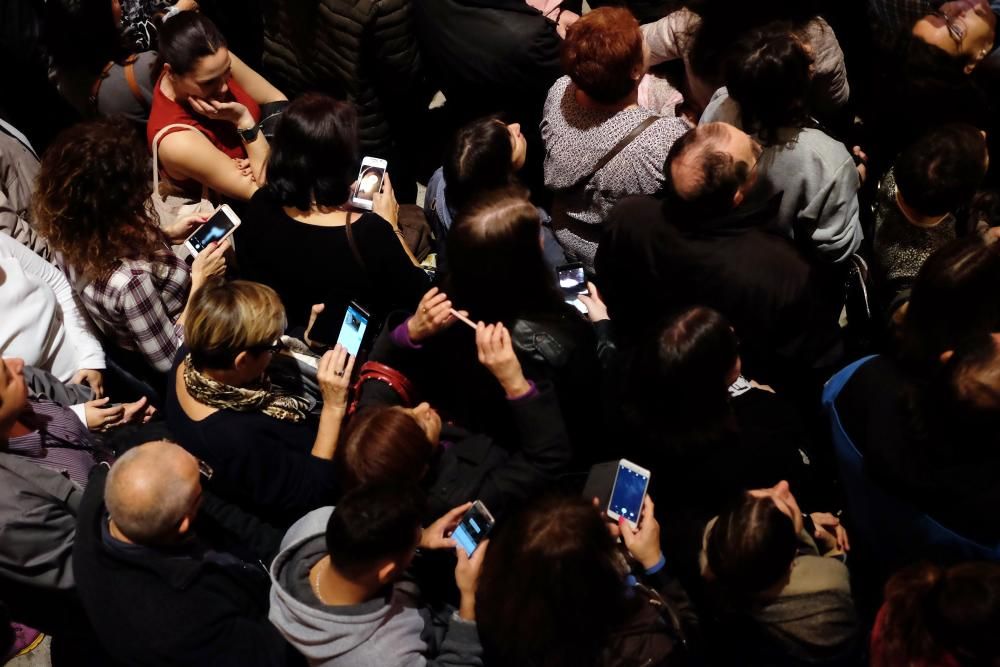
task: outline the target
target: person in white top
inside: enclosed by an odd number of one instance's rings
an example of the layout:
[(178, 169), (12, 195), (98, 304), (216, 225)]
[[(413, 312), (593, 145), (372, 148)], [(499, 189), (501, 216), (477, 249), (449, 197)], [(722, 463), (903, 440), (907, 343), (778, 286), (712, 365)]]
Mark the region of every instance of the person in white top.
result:
[(94, 334), (91, 324), (66, 278), (61, 271), (6, 234), (0, 234), (0, 314), (0, 353), (6, 357), (20, 357), (29, 365), (48, 371), (63, 382), (89, 384), (97, 399), (103, 395), (103, 371), (106, 367), (104, 351)]

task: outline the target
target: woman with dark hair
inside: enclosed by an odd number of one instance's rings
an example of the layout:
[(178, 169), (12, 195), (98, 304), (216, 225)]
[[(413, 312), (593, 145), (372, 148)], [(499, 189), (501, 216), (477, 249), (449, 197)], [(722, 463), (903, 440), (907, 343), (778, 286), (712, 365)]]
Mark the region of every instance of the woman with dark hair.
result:
[[(428, 219), (438, 238), (438, 267), (446, 270), (446, 237), (459, 212), (473, 203), (476, 197), (488, 191), (514, 186), (518, 183), (517, 173), (524, 167), (528, 150), (527, 142), (519, 123), (505, 123), (493, 115), (468, 123), (457, 132), (447, 152), (443, 166), (433, 173), (428, 182), (425, 203)], [(565, 256), (551, 230), (551, 217), (539, 206), (538, 212), (542, 222), (542, 241), (546, 260), (553, 268), (565, 263)]]
[[(571, 449), (552, 384), (528, 382), (513, 349), (510, 332), (502, 325), (479, 324), (474, 335), (476, 357), (492, 382), (492, 389), (502, 391), (508, 418), (516, 427), (516, 439), (502, 442), (488, 434), (471, 431), (443, 419), (426, 401), (415, 404), (414, 394), (424, 387), (386, 374), (365, 374), (359, 399), (362, 409), (351, 417), (334, 459), (341, 484), (347, 490), (369, 483), (416, 483), (428, 490), (427, 520), (432, 520), (453, 507), (478, 499), (485, 503), (494, 516), (500, 518), (525, 501), (551, 487), (570, 461)], [(418, 348), (456, 320), (451, 313), (452, 302), (435, 288), (429, 291), (414, 314), (381, 337), (369, 358), (391, 368), (406, 368), (407, 349)]]
[(718, 648), (723, 655), (730, 650), (730, 660), (737, 655), (741, 661), (754, 654), (770, 655), (774, 664), (781, 664), (790, 658), (807, 662), (831, 661), (848, 656), (855, 649), (858, 625), (851, 593), (849, 572), (844, 563), (849, 545), (846, 532), (836, 517), (827, 513), (814, 513), (804, 516), (786, 482), (782, 481), (773, 487), (749, 491), (727, 510), (710, 521), (705, 528), (701, 563), (702, 575), (715, 590), (723, 607), (735, 617), (747, 620), (757, 630), (756, 641), (736, 641), (733, 646)]
[(544, 107), (541, 131), (545, 147), (544, 177), (546, 187), (554, 191), (553, 224), (557, 237), (571, 260), (583, 262), (588, 272), (593, 272), (593, 261), (601, 231), (601, 225), (614, 205), (627, 194), (654, 194), (663, 183), (663, 165), (670, 146), (688, 130), (687, 124), (679, 118), (658, 116), (638, 106), (638, 88), (647, 68), (646, 55), (639, 26), (627, 9), (606, 7), (588, 13), (569, 27), (562, 49), (563, 76), (550, 89)]
[(350, 207), (352, 187), (359, 163), (357, 117), (353, 105), (323, 95), (307, 94), (288, 105), (277, 125), (267, 169), (267, 185), (253, 196), (237, 232), (237, 253), (243, 277), (272, 286), (282, 298), (292, 329), (306, 325), (313, 305), (322, 303), (338, 319), (350, 301), (356, 300), (379, 319), (395, 308), (412, 309), (428, 287), (428, 277), (418, 266), (399, 229), (398, 206), (387, 174), (381, 192), (374, 194), (373, 211), (367, 212)]
[(739, 0), (686, 0), (683, 7), (656, 22), (642, 26), (643, 36), (650, 55), (650, 66), (681, 58), (684, 63), (686, 78), (685, 99), (697, 119), (708, 104), (712, 95), (723, 83), (723, 66), (732, 52), (733, 44), (752, 29), (774, 21), (789, 21), (794, 32), (810, 47), (815, 65), (815, 74), (810, 85), (809, 96), (812, 108), (827, 118), (834, 115), (848, 102), (849, 88), (843, 54), (833, 30), (819, 14), (818, 2), (811, 0), (772, 0), (750, 3)]
[(831, 262), (843, 262), (859, 249), (863, 237), (857, 193), (866, 172), (864, 166), (857, 166), (844, 145), (815, 127), (811, 118), (808, 98), (814, 71), (811, 49), (789, 23), (773, 23), (750, 31), (734, 46), (725, 73), (726, 86), (715, 92), (701, 117), (701, 123), (726, 122), (756, 136), (765, 148), (756, 167), (758, 178), (756, 191), (762, 199), (782, 195), (774, 227), (797, 243), (806, 253)]
[(171, 244), (181, 244), (205, 218), (188, 217), (162, 228), (149, 209), (150, 188), (147, 157), (134, 128), (122, 120), (99, 120), (77, 125), (63, 132), (44, 153), (33, 204), (39, 230), (62, 256), (63, 267), (97, 328), (141, 366), (147, 365), (161, 373), (167, 371), (183, 338), (183, 326), (192, 294), (210, 277), (225, 273), (227, 242), (212, 244), (198, 256), (190, 267), (171, 250)]
[(995, 664), (1000, 653), (1000, 635), (995, 631), (1000, 625), (1000, 564), (989, 562), (967, 562), (946, 569), (926, 562), (896, 573), (885, 587), (885, 601), (876, 619), (870, 646), (872, 667), (960, 667), (964, 665), (988, 667)]
[[(478, 628), (488, 663), (532, 667), (606, 667), (626, 665), (682, 665), (691, 658), (687, 641), (698, 625), (683, 589), (667, 574), (659, 542), (660, 529), (654, 515), (653, 503), (647, 495), (637, 531), (623, 523), (619, 529), (626, 549), (620, 549), (600, 513), (589, 503), (581, 498), (551, 497), (540, 500), (497, 529), (490, 541), (480, 576), (476, 608)], [(636, 575), (629, 575), (632, 564), (636, 564)]]
[(607, 309), (594, 283), (589, 283), (590, 294), (580, 296), (595, 327), (601, 361), (606, 370), (611, 391), (620, 398), (614, 421), (622, 425), (627, 456), (654, 470), (650, 484), (663, 509), (682, 508), (704, 518), (715, 514), (734, 496), (748, 489), (771, 485), (784, 478), (803, 483), (808, 474), (809, 437), (793, 407), (769, 387), (743, 378), (738, 336), (723, 315), (707, 307), (694, 306), (666, 319), (652, 332), (641, 337), (633, 349), (619, 353)]
[[(160, 167), (175, 188), (190, 196), (197, 196), (206, 188), (233, 199), (248, 199), (263, 181), (263, 170), (268, 154), (267, 140), (260, 131), (261, 105), (286, 100), (283, 94), (229, 51), (225, 38), (211, 20), (198, 12), (183, 12), (165, 22), (159, 33), (159, 62), (162, 70), (155, 86), (152, 107), (147, 125), (147, 140), (151, 150), (158, 153)], [(196, 131), (186, 131), (169, 125), (186, 125)]]

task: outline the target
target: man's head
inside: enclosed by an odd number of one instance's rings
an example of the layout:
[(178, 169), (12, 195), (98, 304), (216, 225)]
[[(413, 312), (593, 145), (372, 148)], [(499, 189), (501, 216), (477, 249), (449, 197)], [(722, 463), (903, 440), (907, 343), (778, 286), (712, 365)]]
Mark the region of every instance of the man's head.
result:
[(189, 532), (201, 501), (200, 462), (178, 445), (163, 440), (138, 446), (128, 451), (115, 462), (108, 475), (104, 493), (104, 500), (113, 524), (122, 535), (133, 543), (148, 546), (166, 545), (175, 542)]
[(672, 145), (668, 154), (664, 169), (665, 179), (664, 190), (672, 212), (676, 213), (684, 221), (692, 222), (699, 218), (712, 218), (726, 214), (741, 203), (756, 181), (756, 166), (763, 149), (755, 140), (737, 128), (724, 123), (709, 123), (692, 129)]
[(393, 581), (410, 565), (421, 535), (421, 519), (424, 507), (424, 497), (415, 487), (405, 484), (361, 486), (345, 494), (335, 508), (327, 524), (326, 543), (332, 567), (342, 576), (361, 584), (376, 588)]
[(970, 203), (985, 175), (988, 167), (988, 156), (986, 138), (981, 132), (971, 125), (957, 123), (941, 126), (928, 133), (901, 153), (894, 162), (894, 174), (899, 196), (916, 212), (925, 216), (942, 216)]
[(944, 52), (961, 63), (964, 71), (969, 74), (993, 49), (996, 35), (996, 17), (986, 0), (956, 0), (941, 4), (937, 10), (921, 18), (912, 28), (912, 35), (923, 42)]

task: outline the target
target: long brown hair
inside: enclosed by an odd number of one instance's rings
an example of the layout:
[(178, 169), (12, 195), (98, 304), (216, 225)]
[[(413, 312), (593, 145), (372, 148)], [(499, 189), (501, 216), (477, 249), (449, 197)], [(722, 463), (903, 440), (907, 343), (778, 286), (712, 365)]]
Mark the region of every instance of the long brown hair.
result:
[(150, 259), (169, 251), (149, 199), (151, 192), (149, 157), (136, 131), (125, 119), (101, 119), (75, 125), (61, 133), (44, 153), (33, 199), (33, 210), (40, 233), (47, 237), (52, 247), (62, 254), (66, 262), (91, 280), (104, 278), (122, 258)]

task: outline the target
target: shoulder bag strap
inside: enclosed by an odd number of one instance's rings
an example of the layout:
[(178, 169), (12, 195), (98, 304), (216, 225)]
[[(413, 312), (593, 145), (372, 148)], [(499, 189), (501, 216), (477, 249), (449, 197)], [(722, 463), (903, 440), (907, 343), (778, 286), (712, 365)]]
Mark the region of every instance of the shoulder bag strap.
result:
[(356, 261), (367, 277), (368, 271), (367, 266), (361, 254), (353, 234), (352, 228), (353, 224), (351, 220), (351, 211), (346, 211), (345, 231), (350, 249)]
[(572, 184), (569, 189), (575, 188), (585, 183), (589, 180), (630, 144), (650, 126), (662, 118), (656, 115), (652, 115), (640, 123), (629, 133), (624, 137), (609, 151), (605, 154), (589, 172)]
[(96, 116), (98, 107), (97, 104), (97, 100), (101, 86), (106, 78), (107, 78), (112, 67), (116, 64), (115, 61), (109, 61), (103, 68), (100, 74), (92, 85), (90, 92), (89, 101), (93, 112)]
[(130, 91), (136, 101), (144, 108), (149, 107), (144, 97), (141, 89), (137, 81), (135, 73), (135, 64), (138, 59), (138, 55), (132, 54), (126, 60), (123, 67), (126, 80)]
[[(154, 137), (152, 144), (153, 164), (153, 188), (154, 196), (162, 198), (159, 188), (158, 149), (161, 140), (169, 130), (176, 129), (195, 131), (205, 136), (197, 127), (191, 125), (180, 123), (173, 123), (165, 126), (158, 131)], [(202, 193), (202, 199), (209, 199), (209, 188), (203, 184)]]

